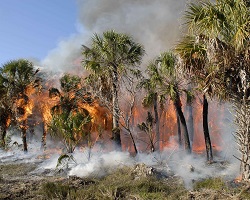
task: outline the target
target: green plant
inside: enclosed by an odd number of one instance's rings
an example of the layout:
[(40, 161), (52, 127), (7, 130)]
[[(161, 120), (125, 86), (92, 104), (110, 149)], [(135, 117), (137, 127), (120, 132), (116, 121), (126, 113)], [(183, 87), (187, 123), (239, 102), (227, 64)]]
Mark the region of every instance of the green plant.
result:
[(66, 154), (62, 154), (58, 159), (56, 168), (55, 173), (59, 173), (65, 171), (63, 170), (67, 170), (71, 167), (69, 166), (76, 164), (76, 161), (74, 157), (73, 156), (73, 155)]
[(56, 113), (52, 114), (52, 119), (50, 124), (49, 127), (52, 132), (52, 134), (62, 139), (68, 153), (72, 153), (79, 142), (82, 139), (88, 135), (88, 130), (86, 126), (91, 123), (91, 119), (90, 115), (86, 115), (86, 114), (87, 113), (76, 110), (72, 110), (68, 113), (69, 112)]

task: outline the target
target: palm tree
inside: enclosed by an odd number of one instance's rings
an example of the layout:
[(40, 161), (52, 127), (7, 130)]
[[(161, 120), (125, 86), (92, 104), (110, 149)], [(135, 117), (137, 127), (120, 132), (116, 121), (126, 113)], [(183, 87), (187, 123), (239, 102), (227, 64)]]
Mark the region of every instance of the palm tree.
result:
[(180, 77), (178, 72), (177, 69), (177, 61), (174, 55), (170, 52), (165, 52), (155, 59), (154, 64), (149, 65), (150, 67), (150, 71), (151, 83), (154, 83), (160, 96), (164, 97), (168, 97), (168, 95), (173, 102), (177, 113), (177, 119), (179, 118), (181, 126), (182, 126), (184, 133), (183, 132), (184, 138), (185, 148), (187, 152), (191, 153), (191, 148), (190, 144), (188, 131), (186, 122), (182, 109), (182, 105), (180, 96), (182, 92), (181, 83), (182, 78)]
[(100, 75), (110, 82), (110, 86), (112, 101), (113, 128), (112, 132), (113, 138), (116, 144), (121, 147), (120, 131), (119, 126), (119, 96), (118, 96), (121, 80), (130, 71), (134, 69), (136, 65), (140, 64), (144, 51), (143, 47), (139, 44), (134, 42), (132, 38), (125, 34), (117, 33), (114, 30), (103, 32), (103, 35), (94, 34), (91, 41), (91, 47), (83, 46), (83, 51), (82, 53), (84, 57), (83, 62), (83, 67), (90, 71), (92, 75)]
[[(192, 44), (190, 45), (184, 45), (186, 48), (179, 48), (181, 57), (184, 58), (184, 65), (203, 76), (204, 84), (202, 88), (204, 94), (210, 92), (224, 99), (233, 100), (237, 93), (238, 99), (243, 105), (245, 101), (247, 88), (246, 79), (249, 75), (249, 27), (250, 19), (249, 2), (242, 0), (218, 0), (214, 3), (208, 2), (203, 2), (195, 4), (191, 3), (189, 6), (185, 16), (186, 22), (188, 26), (190, 35), (182, 41), (182, 44)], [(243, 150), (243, 158), (241, 160), (243, 166), (249, 165), (250, 160), (246, 152)], [(245, 129), (243, 136), (249, 135), (249, 131)], [(250, 174), (250, 171), (246, 172), (247, 167), (242, 167), (245, 169), (243, 174)], [(195, 41), (187, 42), (187, 38), (191, 38)], [(247, 180), (250, 176), (243, 176), (243, 179)], [(239, 145), (244, 149), (246, 143)], [(197, 47), (202, 47), (198, 52)], [(211, 92), (214, 88), (216, 92)], [(204, 96), (204, 101), (206, 101), (206, 96)], [(201, 61), (201, 63), (196, 61)]]
[(27, 122), (27, 117), (31, 114), (32, 106), (32, 102), (30, 98), (31, 94), (34, 93), (36, 88), (40, 88), (38, 86), (39, 81), (36, 76), (38, 70), (35, 71), (32, 63), (27, 60), (21, 59), (17, 60), (14, 60), (7, 63), (3, 65), (3, 66), (0, 70), (1, 75), (3, 79), (3, 83), (6, 89), (6, 98), (11, 99), (13, 104), (11, 107), (14, 108), (12, 111), (14, 119), (16, 118), (22, 133), (23, 146), (23, 150), (26, 152), (28, 150), (27, 146), (26, 135), (26, 131), (28, 127)]
[[(193, 77), (192, 80), (198, 85), (198, 89), (201, 89), (203, 93), (203, 129), (206, 149), (207, 157), (207, 161), (212, 162), (213, 158), (212, 147), (210, 137), (208, 123), (208, 103), (206, 95), (212, 96), (217, 93), (214, 91), (224, 91), (222, 90), (218, 90), (213, 84), (209, 85), (211, 82), (211, 78), (205, 78), (208, 77), (213, 77), (209, 70), (206, 67), (206, 53), (203, 41), (204, 40), (198, 41), (193, 37), (189, 36), (183, 39), (176, 47), (175, 51), (178, 53), (181, 58), (181, 64), (184, 69), (189, 72), (189, 76)], [(208, 87), (210, 89), (204, 89)]]

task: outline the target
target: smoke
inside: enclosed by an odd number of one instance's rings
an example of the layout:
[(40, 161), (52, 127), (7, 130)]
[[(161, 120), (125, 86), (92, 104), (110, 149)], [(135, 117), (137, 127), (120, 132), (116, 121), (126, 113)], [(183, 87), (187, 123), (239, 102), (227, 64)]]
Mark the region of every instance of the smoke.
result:
[(224, 112), (216, 116), (219, 116), (218, 121), (221, 123), (219, 124), (220, 130), (220, 136), (221, 134), (220, 144), (219, 144), (222, 150), (219, 155), (222, 158), (226, 160), (229, 160), (236, 163), (238, 166), (240, 165), (239, 160), (238, 160), (234, 157), (240, 158), (240, 152), (237, 150), (238, 148), (236, 141), (236, 139), (234, 133), (236, 132), (236, 128), (237, 128), (234, 122), (234, 114), (231, 114), (234, 112), (231, 104), (229, 103), (225, 103), (222, 105), (224, 108)]
[(50, 70), (54, 72), (60, 73), (71, 72), (75, 69), (80, 66), (80, 62), (79, 59), (81, 56), (81, 46), (86, 40), (86, 36), (81, 34), (77, 34), (79, 35), (74, 35), (69, 38), (62, 40), (58, 45), (58, 47), (50, 51), (46, 58), (41, 62), (41, 66)]
[[(136, 156), (132, 157), (129, 152), (119, 152), (115, 151), (105, 152), (100, 148), (90, 150), (86, 149), (83, 151), (77, 148), (72, 155), (76, 163), (71, 164), (67, 176), (90, 177), (101, 177), (111, 173), (115, 170), (126, 166), (132, 169), (136, 164), (143, 163), (149, 167), (153, 167), (158, 172), (164, 176), (169, 177), (176, 176), (182, 179), (187, 189), (192, 189), (193, 183), (194, 181), (212, 177), (222, 177), (227, 180), (233, 180), (239, 173), (239, 163), (234, 160), (230, 160), (231, 155), (225, 159), (221, 157), (215, 157), (215, 163), (209, 165), (206, 161), (206, 158), (204, 154), (187, 154), (182, 150), (177, 147), (163, 149), (165, 150), (161, 152), (155, 152), (150, 154), (140, 153)], [(41, 174), (51, 176), (54, 172), (56, 168), (60, 154), (58, 151), (41, 152), (40, 148), (40, 142), (33, 141), (29, 143), (29, 152), (25, 154), (17, 147), (12, 147), (12, 151), (5, 152), (0, 150), (0, 163), (38, 163), (38, 167), (33, 171), (29, 173), (32, 175), (37, 175)], [(21, 140), (19, 137), (13, 136), (11, 140), (21, 144)]]
[[(216, 157), (217, 162), (213, 164), (207, 164), (206, 159), (204, 155), (194, 155), (196, 154), (189, 155), (182, 151), (177, 148), (165, 149), (162, 153), (157, 152), (150, 154), (139, 154), (135, 157), (131, 157), (128, 152), (118, 152), (114, 151), (106, 153), (100, 152), (92, 152), (91, 155), (90, 160), (88, 160), (86, 155), (88, 150), (84, 152), (75, 151), (74, 156), (78, 162), (76, 166), (72, 167), (68, 174), (69, 176), (88, 177), (90, 176), (95, 177), (100, 177), (111, 173), (115, 170), (122, 167), (126, 166), (130, 167), (140, 163), (144, 163), (148, 166), (152, 167), (165, 176), (169, 177), (174, 175), (181, 178), (185, 184), (186, 188), (191, 189), (194, 181), (216, 176), (217, 177), (222, 177), (226, 179), (231, 180), (235, 178), (239, 173), (239, 167), (238, 163), (232, 162), (234, 163), (227, 162)], [(55, 164), (55, 161), (51, 162)]]
[(78, 10), (78, 15), (77, 24), (78, 33), (67, 38), (60, 42), (56, 48), (50, 51), (48, 55), (40, 64), (56, 71), (68, 71), (75, 67), (76, 63), (73, 63), (81, 56), (81, 45), (89, 45), (89, 40), (94, 32), (100, 34), (104, 31), (112, 29), (132, 36), (135, 40), (137, 42), (145, 46), (146, 51), (145, 62), (153, 58), (161, 52), (171, 49), (178, 39), (181, 34), (180, 26), (181, 24), (181, 17), (185, 8), (187, 0), (156, 0), (154, 1), (148, 0), (83, 0), (77, 0)]

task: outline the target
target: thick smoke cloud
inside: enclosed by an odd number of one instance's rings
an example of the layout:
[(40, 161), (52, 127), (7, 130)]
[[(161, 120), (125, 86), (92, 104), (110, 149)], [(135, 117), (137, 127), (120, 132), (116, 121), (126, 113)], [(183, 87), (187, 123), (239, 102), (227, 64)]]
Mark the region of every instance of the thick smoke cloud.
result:
[(146, 46), (145, 47), (148, 55), (158, 54), (159, 52), (172, 47), (180, 35), (180, 19), (185, 8), (186, 1), (182, 0), (141, 0), (91, 0), (87, 1), (79, 1), (80, 8), (80, 23), (90, 30), (97, 32), (101, 32), (109, 29), (113, 29), (130, 34), (139, 42)]
[(113, 29), (117, 31), (131, 35), (137, 42), (143, 44), (146, 50), (145, 62), (146, 61), (150, 60), (161, 52), (172, 48), (181, 34), (180, 26), (181, 24), (181, 17), (183, 14), (187, 1), (185, 0), (134, 0), (77, 0), (78, 10), (78, 34), (71, 37), (60, 42), (57, 48), (51, 51), (46, 58), (42, 61), (42, 65), (56, 70), (67, 71), (76, 65), (75, 60), (79, 58), (82, 44), (88, 45), (92, 34), (95, 33), (101, 33), (107, 30)]

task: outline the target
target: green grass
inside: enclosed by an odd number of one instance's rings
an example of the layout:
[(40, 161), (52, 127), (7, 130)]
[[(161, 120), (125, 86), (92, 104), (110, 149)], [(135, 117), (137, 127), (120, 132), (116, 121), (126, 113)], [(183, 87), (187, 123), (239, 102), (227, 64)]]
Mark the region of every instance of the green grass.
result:
[(60, 198), (61, 199), (91, 199), (95, 200), (101, 199), (105, 200), (122, 199), (157, 199), (161, 200), (166, 199), (179, 199), (181, 195), (186, 195), (187, 192), (183, 185), (175, 185), (177, 184), (170, 185), (154, 177), (144, 177), (135, 180), (132, 174), (132, 170), (128, 168), (124, 168), (118, 170), (111, 174), (101, 179), (96, 179), (90, 184), (86, 185), (76, 188), (70, 185), (70, 183), (65, 184), (59, 183), (47, 183), (43, 185), (42, 192), (46, 199)]
[(210, 178), (199, 181), (194, 184), (194, 190), (207, 189), (217, 190), (221, 190), (226, 188), (226, 185), (223, 179), (218, 177), (216, 178)]
[(183, 185), (179, 178), (174, 177), (161, 179), (158, 179), (154, 176), (141, 177), (136, 179), (132, 168), (124, 167), (102, 178), (96, 179), (98, 178), (72, 179), (64, 179), (60, 181), (48, 182), (44, 184), (40, 192), (44, 199), (61, 199), (68, 200), (66, 199), (87, 200), (130, 200), (134, 199), (141, 200), (175, 200), (182, 199), (180, 200), (201, 199), (243, 199), (250, 199), (250, 186), (242, 184), (232, 186), (230, 182), (226, 182), (220, 177), (201, 180), (194, 183), (194, 187), (192, 191), (188, 191)]

